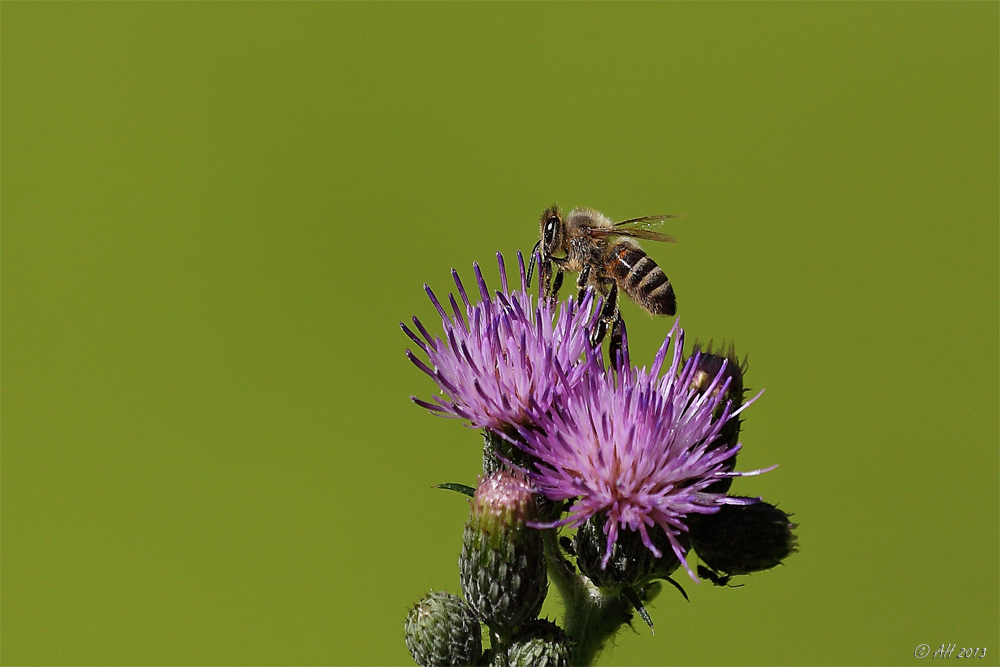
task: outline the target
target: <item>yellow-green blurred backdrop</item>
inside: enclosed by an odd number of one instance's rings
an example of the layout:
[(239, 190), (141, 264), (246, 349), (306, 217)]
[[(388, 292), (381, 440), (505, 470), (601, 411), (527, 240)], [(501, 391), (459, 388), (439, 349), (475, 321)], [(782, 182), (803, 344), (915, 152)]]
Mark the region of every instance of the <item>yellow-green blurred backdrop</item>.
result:
[[(396, 324), (416, 314), (435, 322), (421, 284), (447, 292), (453, 265), (469, 276), (477, 259), (495, 284), (494, 252), (531, 248), (541, 210), (549, 204), (593, 206), (617, 218), (657, 213), (685, 214), (668, 229), (681, 243), (646, 247), (676, 284), (681, 322), (692, 338), (733, 340), (750, 361), (749, 386), (768, 390), (747, 413), (741, 469), (781, 464), (763, 477), (738, 481), (735, 490), (777, 502), (800, 522), (801, 553), (736, 590), (686, 583), (690, 605), (668, 590), (652, 609), (658, 632), (624, 633), (604, 664), (914, 664), (918, 644), (987, 648), (976, 664), (998, 664), (998, 67), (997, 3), (438, 4), (270, 3), (1, 3), (2, 22), (2, 626), (1, 660), (8, 665), (379, 665), (408, 663), (401, 625), (410, 605), (430, 589), (459, 590), (456, 563), (467, 506), (460, 496), (429, 488), (439, 481), (476, 482), (480, 438), (458, 422), (432, 418), (407, 400), (434, 388), (403, 356), (407, 341)], [(635, 361), (648, 363), (671, 323), (626, 307)]]

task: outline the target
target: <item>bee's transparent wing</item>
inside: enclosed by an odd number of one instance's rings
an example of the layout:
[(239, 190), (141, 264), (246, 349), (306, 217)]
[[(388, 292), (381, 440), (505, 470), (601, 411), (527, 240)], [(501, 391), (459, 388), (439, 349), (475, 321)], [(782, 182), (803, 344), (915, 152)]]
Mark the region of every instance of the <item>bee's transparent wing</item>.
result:
[(612, 228), (592, 228), (588, 230), (591, 236), (599, 237), (616, 236), (621, 236), (647, 240), (667, 242), (678, 242), (675, 238), (667, 234), (655, 231), (649, 228), (661, 225), (668, 219), (683, 217), (676, 215), (656, 215), (630, 219), (615, 223)]
[(614, 223), (614, 228), (647, 228), (663, 224), (666, 220), (684, 217), (680, 215), (671, 215), (657, 215), (634, 218)]

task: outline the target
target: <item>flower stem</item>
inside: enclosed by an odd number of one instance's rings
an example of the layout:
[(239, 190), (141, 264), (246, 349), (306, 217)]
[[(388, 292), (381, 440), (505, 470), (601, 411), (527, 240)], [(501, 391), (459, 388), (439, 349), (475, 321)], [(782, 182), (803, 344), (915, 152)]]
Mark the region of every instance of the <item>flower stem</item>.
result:
[(575, 573), (560, 551), (555, 530), (546, 530), (544, 539), (549, 575), (563, 599), (565, 607), (564, 629), (573, 644), (573, 666), (587, 666), (593, 664), (607, 643), (632, 617), (632, 605), (620, 592), (597, 587), (581, 574)]

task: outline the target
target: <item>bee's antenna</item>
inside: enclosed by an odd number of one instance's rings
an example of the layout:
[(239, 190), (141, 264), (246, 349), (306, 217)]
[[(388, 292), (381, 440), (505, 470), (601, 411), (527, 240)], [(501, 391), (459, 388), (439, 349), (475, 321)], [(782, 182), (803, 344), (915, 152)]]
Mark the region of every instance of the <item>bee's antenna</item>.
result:
[(540, 238), (533, 247), (530, 256), (525, 288), (530, 288), (533, 271), (536, 263), (537, 255), (541, 242)]

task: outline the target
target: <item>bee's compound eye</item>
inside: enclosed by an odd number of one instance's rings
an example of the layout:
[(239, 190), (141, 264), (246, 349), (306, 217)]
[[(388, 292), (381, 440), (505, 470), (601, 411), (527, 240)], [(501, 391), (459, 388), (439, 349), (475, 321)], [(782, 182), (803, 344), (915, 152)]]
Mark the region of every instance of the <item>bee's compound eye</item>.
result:
[(553, 216), (547, 220), (544, 230), (545, 243), (552, 243), (555, 237), (557, 224), (559, 219)]

